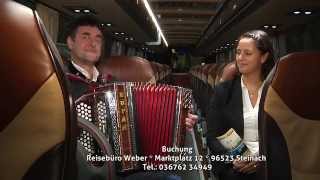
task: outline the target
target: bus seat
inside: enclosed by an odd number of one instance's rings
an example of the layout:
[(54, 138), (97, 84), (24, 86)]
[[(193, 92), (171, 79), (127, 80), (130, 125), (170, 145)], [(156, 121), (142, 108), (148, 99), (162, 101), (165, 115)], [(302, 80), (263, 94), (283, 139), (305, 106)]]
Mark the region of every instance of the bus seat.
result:
[(165, 83), (169, 83), (170, 81), (170, 75), (172, 71), (171, 67), (169, 65), (165, 64), (163, 64), (163, 65), (165, 69), (164, 81)]
[(0, 180), (7, 180), (34, 179), (46, 179), (50, 180), (73, 179), (75, 172), (74, 168), (75, 150), (75, 141), (71, 141), (75, 136), (76, 122), (72, 115), (71, 101), (66, 86), (66, 80), (62, 68), (61, 59), (51, 39), (48, 35), (38, 15), (31, 9), (13, 1), (7, 0), (2, 0), (0, 3), (0, 40), (1, 71), (0, 79), (3, 84), (0, 90), (0, 112), (1, 116), (0, 123), (0, 145), (1, 149), (0, 158)]
[(208, 83), (207, 82), (208, 72), (210, 68), (212, 65), (213, 64), (205, 64), (202, 69), (201, 76), (200, 77), (204, 84)]
[(319, 109), (320, 95), (320, 78), (319, 74), (320, 64), (320, 52), (302, 52), (290, 54), (280, 59), (276, 67), (268, 77), (266, 86), (263, 91), (263, 95), (261, 102), (263, 105), (259, 115), (260, 141), (260, 147), (262, 154), (266, 155), (267, 160), (265, 166), (262, 170), (263, 179), (300, 180), (311, 180), (320, 179), (320, 113)]
[(160, 67), (157, 66), (159, 65), (155, 62), (150, 62), (151, 64), (151, 66), (153, 70), (155, 77), (156, 82), (158, 82), (160, 79)]
[[(87, 166), (86, 157), (82, 154), (86, 152), (77, 146), (76, 136), (78, 135), (77, 126), (88, 131), (96, 140), (102, 151), (106, 154), (111, 154), (110, 145), (97, 129), (81, 121), (77, 122), (75, 115), (75, 108), (69, 92), (68, 84), (60, 55), (36, 12), (16, 2), (8, 0), (0, 1), (0, 32), (0, 54), (2, 61), (0, 68), (0, 80), (6, 84), (0, 89), (0, 96), (2, 103), (0, 103), (0, 145), (1, 149), (0, 160), (0, 180), (32, 180), (37, 179), (56, 180), (83, 179), (81, 173), (86, 173), (86, 180), (93, 179), (110, 179), (115, 177), (113, 164), (110, 162), (99, 168)], [(79, 174), (78, 169), (82, 170)]]
[(149, 61), (140, 57), (118, 56), (113, 56), (109, 58), (106, 61), (99, 65), (99, 69), (102, 73), (105, 78), (109, 75), (113, 76), (116, 80), (120, 81), (141, 82), (148, 82), (155, 83), (156, 81), (156, 77), (151, 64)]
[[(213, 64), (205, 64), (202, 68), (201, 75), (200, 88), (199, 86), (200, 90), (199, 90), (201, 93), (200, 98), (200, 102), (199, 104), (202, 110), (207, 108), (207, 103), (208, 97), (211, 92), (211, 87), (208, 82), (209, 74), (210, 70), (212, 66), (215, 66), (215, 64), (211, 63)], [(205, 114), (204, 115), (205, 117)]]
[(220, 64), (219, 64), (216, 71), (215, 79), (214, 83), (215, 81), (215, 86), (220, 83), (220, 80), (222, 76), (223, 70), (227, 64), (226, 63), (222, 63)]
[(215, 65), (211, 67), (208, 73), (208, 83), (212, 89), (213, 87), (214, 89), (214, 86), (215, 82), (214, 84), (215, 79), (216, 71), (218, 67), (218, 64), (213, 64)]
[(231, 80), (235, 77), (238, 71), (237, 70), (235, 61), (228, 63), (224, 68), (222, 72), (221, 79), (220, 77), (220, 82)]
[(159, 72), (158, 70), (159, 77), (159, 81), (163, 82), (163, 80), (165, 76), (165, 69), (164, 65), (161, 64), (157, 62), (155, 64), (157, 65)]

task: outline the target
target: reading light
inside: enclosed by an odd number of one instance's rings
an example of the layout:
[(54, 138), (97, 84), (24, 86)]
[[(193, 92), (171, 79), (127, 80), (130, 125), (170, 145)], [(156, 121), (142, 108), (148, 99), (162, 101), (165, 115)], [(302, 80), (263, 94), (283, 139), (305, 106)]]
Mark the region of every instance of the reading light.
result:
[(86, 13), (90, 13), (90, 10), (88, 9), (84, 9), (83, 12)]
[(307, 11), (303, 12), (307, 15), (309, 15), (313, 13), (310, 11)]
[(301, 13), (300, 11), (294, 11), (293, 14), (297, 15)]
[(74, 12), (76, 13), (80, 13), (80, 9), (75, 9)]
[(147, 11), (153, 22), (156, 27), (156, 28), (160, 34), (160, 35), (162, 38), (166, 46), (168, 47), (168, 44), (164, 35), (163, 34), (163, 33), (160, 27), (154, 14), (147, 0), (143, 0), (144, 5)]
[(109, 27), (113, 25), (110, 23), (105, 24)]

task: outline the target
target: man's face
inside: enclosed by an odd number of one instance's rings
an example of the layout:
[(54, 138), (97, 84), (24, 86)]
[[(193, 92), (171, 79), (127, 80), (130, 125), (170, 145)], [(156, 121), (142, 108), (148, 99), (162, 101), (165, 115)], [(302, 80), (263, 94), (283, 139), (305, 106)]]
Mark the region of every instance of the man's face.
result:
[(92, 26), (79, 26), (75, 34), (75, 37), (73, 38), (69, 36), (67, 39), (67, 43), (73, 57), (77, 60), (87, 64), (94, 64), (97, 62), (101, 55), (101, 53), (103, 38), (101, 31), (96, 27)]

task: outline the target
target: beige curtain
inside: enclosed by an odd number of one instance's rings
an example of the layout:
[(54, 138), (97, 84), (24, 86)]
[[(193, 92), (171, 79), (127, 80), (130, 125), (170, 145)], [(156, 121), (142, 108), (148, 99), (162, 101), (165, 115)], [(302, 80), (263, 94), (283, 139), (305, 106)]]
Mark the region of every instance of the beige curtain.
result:
[(56, 11), (48, 7), (38, 3), (36, 6), (36, 10), (43, 22), (45, 26), (53, 41), (56, 43), (57, 41), (59, 26), (59, 13)]

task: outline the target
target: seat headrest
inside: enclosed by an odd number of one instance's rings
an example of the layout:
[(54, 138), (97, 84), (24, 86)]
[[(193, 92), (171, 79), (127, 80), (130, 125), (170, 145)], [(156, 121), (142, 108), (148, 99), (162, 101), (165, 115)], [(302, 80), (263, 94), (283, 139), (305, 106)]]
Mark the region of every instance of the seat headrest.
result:
[(292, 110), (296, 113), (305, 118), (312, 119), (320, 119), (319, 107), (320, 95), (317, 93), (320, 92), (320, 78), (319, 74), (320, 66), (320, 52), (302, 52), (300, 53), (296, 53), (290, 54), (280, 59), (277, 65), (275, 73), (273, 77), (271, 85), (287, 105)]
[[(35, 11), (16, 2), (8, 0), (0, 0), (0, 57), (1, 61), (0, 72), (0, 80), (3, 84), (0, 89), (0, 98), (2, 102), (0, 104), (0, 145), (2, 149), (0, 156), (0, 168), (2, 171), (0, 179), (46, 179), (41, 176), (52, 175), (51, 179), (61, 179), (61, 176), (70, 177), (75, 166), (71, 162), (73, 158), (71, 156), (71, 132), (75, 132), (75, 123), (72, 119), (71, 107), (72, 103), (67, 90), (65, 77), (62, 68), (61, 59), (51, 39), (45, 29), (43, 24)], [(69, 152), (69, 156), (64, 156)], [(60, 145), (61, 148), (55, 148)]]
[[(30, 9), (15, 2), (5, 0), (0, 2), (0, 14), (1, 18), (0, 23), (0, 37), (1, 41), (0, 46), (1, 63), (0, 70), (1, 74), (0, 79), (1, 82), (5, 82), (6, 85), (0, 89), (1, 97), (3, 103), (0, 103), (1, 114), (2, 118), (0, 128), (9, 120), (13, 119), (34, 93), (48, 78), (53, 72), (52, 63), (43, 39), (40, 32), (34, 12)], [(24, 92), (18, 94), (18, 90)], [(20, 89), (22, 85), (24, 89)]]
[(235, 61), (234, 62), (228, 63), (224, 68), (222, 72), (222, 74), (220, 80), (221, 82), (229, 80), (231, 80), (236, 76), (238, 71), (237, 70), (236, 66)]
[(109, 58), (103, 63), (98, 66), (100, 72), (106, 77), (109, 75), (113, 76), (116, 79), (120, 81), (141, 82), (155, 82), (155, 74), (152, 67), (151, 63), (147, 60), (140, 57), (117, 56), (113, 56)]
[(223, 70), (226, 65), (226, 63), (221, 63), (223, 64), (219, 64), (216, 71), (215, 80), (215, 85), (219, 84), (220, 82), (220, 80), (222, 76)]

